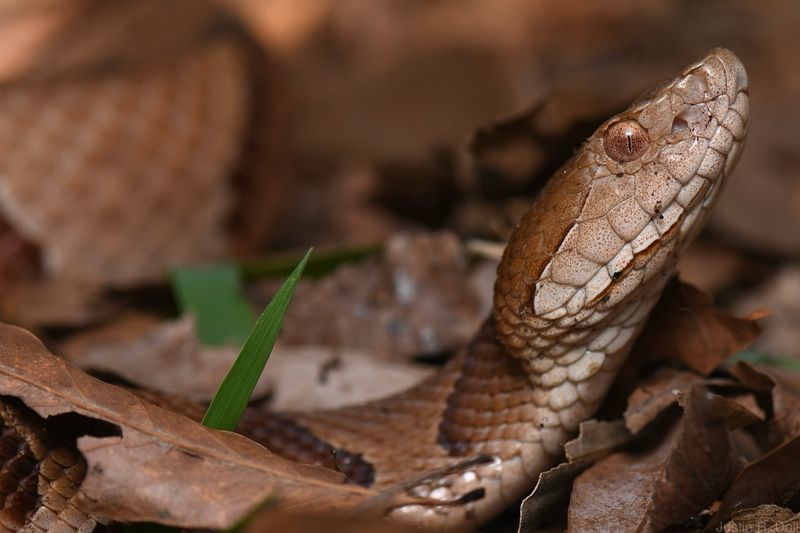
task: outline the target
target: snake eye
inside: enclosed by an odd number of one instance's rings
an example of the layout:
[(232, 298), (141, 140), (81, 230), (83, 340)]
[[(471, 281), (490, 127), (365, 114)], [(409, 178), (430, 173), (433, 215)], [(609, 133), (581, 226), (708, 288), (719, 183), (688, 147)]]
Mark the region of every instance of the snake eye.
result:
[(641, 156), (646, 150), (650, 144), (650, 140), (647, 131), (636, 120), (625, 120), (613, 124), (607, 129), (604, 135), (604, 148), (608, 156), (619, 162), (626, 162), (634, 160)]

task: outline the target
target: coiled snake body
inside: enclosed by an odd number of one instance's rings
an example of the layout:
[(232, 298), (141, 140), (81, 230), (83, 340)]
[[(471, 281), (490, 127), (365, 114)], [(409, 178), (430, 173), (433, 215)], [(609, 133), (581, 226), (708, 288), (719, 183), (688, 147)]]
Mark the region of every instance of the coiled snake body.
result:
[(393, 511), (393, 516), (440, 528), (484, 521), (530, 490), (538, 475), (558, 460), (563, 444), (598, 407), (674, 268), (678, 254), (699, 231), (742, 150), (750, 117), (746, 71), (733, 53), (719, 47), (603, 124), (546, 185), (512, 235), (498, 269), (493, 313), (474, 339), (435, 376), (404, 393), (365, 405), (308, 413), (272, 414), (249, 410), (238, 429), (275, 452), (297, 461), (322, 465), (344, 472), (351, 482), (381, 489), (480, 454), (494, 460), (415, 484), (412, 495), (451, 501), (483, 487), (484, 497), (463, 505), (407, 505)]

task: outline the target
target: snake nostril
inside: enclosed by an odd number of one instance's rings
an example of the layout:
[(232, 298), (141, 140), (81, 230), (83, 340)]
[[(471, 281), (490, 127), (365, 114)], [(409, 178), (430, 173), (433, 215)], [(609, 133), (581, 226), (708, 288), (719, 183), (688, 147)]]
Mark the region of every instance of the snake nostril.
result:
[(688, 123), (685, 119), (680, 116), (676, 116), (673, 120), (671, 130), (671, 134), (675, 135), (683, 133), (689, 129)]

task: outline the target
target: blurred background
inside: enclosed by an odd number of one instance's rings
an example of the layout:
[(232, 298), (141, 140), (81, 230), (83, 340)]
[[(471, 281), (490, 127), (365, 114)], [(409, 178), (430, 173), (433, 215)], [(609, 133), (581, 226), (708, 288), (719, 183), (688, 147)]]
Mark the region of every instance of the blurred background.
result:
[[(59, 339), (81, 328), (112, 325), (132, 311), (168, 316), (159, 306), (167, 272), (175, 266), (229, 260), (242, 267), (253, 306), (261, 306), (276, 285), (257, 272), (272, 272), (274, 254), (308, 247), (350, 259), (375, 253), (373, 266), (351, 267), (301, 287), (286, 325), (285, 342), (343, 345), (412, 355), (448, 353), (468, 338), (488, 309), (494, 263), (462, 247), (477, 238), (501, 244), (539, 187), (593, 128), (644, 90), (719, 45), (735, 50), (749, 70), (753, 118), (747, 147), (707, 230), (681, 264), (682, 277), (713, 293), (723, 307), (742, 314), (761, 307), (772, 311), (756, 350), (771, 357), (800, 359), (800, 234), (800, 68), (800, 2), (727, 0), (693, 1), (368, 0), (106, 0), (102, 1), (0, 0), (0, 304), (2, 319), (53, 332)], [(409, 274), (430, 302), (404, 301), (396, 269)], [(376, 327), (364, 328), (367, 311), (383, 313)]]

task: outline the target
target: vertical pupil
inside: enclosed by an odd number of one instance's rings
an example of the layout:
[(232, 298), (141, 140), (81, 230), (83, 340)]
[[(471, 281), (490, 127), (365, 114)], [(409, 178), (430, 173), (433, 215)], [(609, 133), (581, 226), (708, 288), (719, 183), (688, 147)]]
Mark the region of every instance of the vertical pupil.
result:
[(605, 132), (603, 137), (604, 147), (607, 155), (618, 162), (626, 162), (631, 161), (642, 155), (647, 149), (649, 145), (649, 140), (647, 132), (636, 120), (625, 120), (611, 125)]

